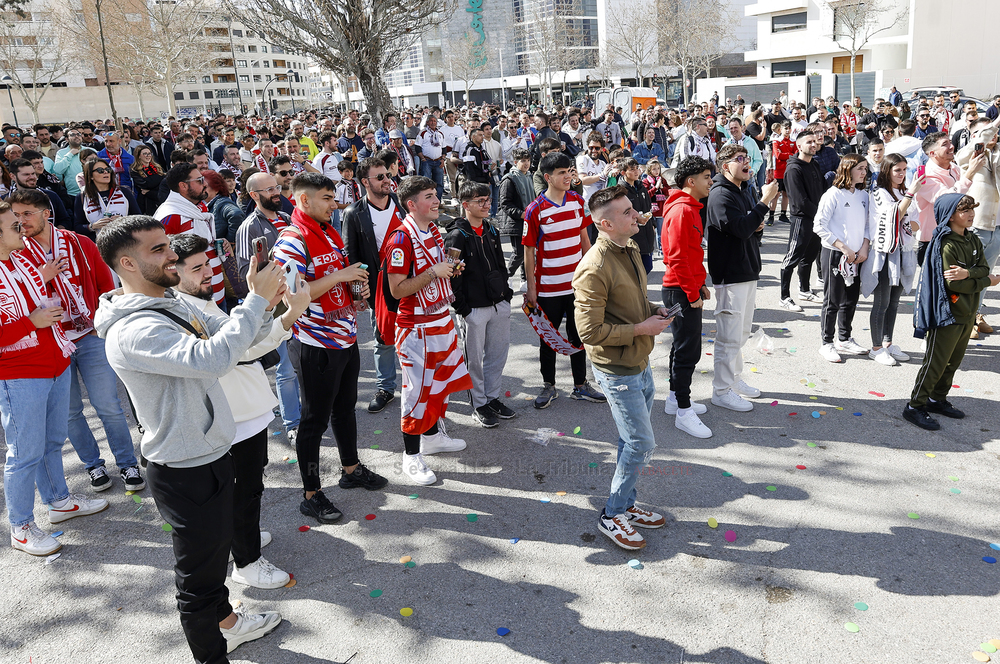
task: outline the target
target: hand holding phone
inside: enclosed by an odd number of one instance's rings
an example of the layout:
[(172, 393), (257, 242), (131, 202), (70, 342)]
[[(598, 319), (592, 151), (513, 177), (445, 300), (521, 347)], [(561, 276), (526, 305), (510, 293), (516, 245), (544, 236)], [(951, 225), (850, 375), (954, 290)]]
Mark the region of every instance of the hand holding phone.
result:
[(252, 240), (253, 250), (257, 260), (257, 270), (259, 271), (267, 264), (269, 259), (268, 254), (268, 250), (266, 238), (262, 237), (259, 237)]
[(287, 263), (284, 265), (283, 272), (287, 287), (290, 293), (297, 293), (298, 272), (292, 263)]

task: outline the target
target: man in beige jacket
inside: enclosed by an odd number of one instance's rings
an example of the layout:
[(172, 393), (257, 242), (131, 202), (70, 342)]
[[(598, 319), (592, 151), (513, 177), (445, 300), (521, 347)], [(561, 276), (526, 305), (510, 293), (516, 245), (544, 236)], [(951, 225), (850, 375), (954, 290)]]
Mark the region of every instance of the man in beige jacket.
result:
[(590, 213), (600, 233), (596, 243), (583, 257), (575, 270), (572, 282), (575, 293), (575, 317), (580, 338), (593, 365), (596, 379), (607, 399), (619, 433), (617, 464), (608, 501), (599, 518), (598, 529), (625, 550), (639, 550), (647, 544), (634, 527), (659, 528), (665, 524), (664, 516), (636, 507), (635, 481), (651, 458), (655, 445), (651, 416), (655, 389), (648, 357), (654, 346), (654, 338), (670, 324), (666, 309), (658, 307), (647, 299), (645, 273), (637, 244), (631, 238), (638, 230), (639, 215), (633, 208), (623, 185), (597, 191), (589, 200)]

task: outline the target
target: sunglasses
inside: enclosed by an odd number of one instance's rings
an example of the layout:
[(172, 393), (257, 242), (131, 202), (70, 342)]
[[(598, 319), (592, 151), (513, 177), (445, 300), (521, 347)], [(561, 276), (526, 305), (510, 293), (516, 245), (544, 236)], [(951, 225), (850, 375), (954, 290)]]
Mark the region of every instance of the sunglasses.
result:
[(282, 170), (276, 172), (283, 177), (287, 177), (293, 173), (293, 171), (291, 170)]
[(187, 183), (190, 184), (195, 183), (204, 184), (205, 180), (203, 176), (198, 178), (191, 180), (184, 181)]
[(112, 169), (105, 167), (104, 167), (93, 168), (92, 173), (94, 173), (107, 174), (112, 172)]
[(364, 179), (372, 180), (381, 181), (385, 180), (388, 176), (387, 174), (383, 173), (384, 174), (380, 174), (373, 176), (369, 176)]

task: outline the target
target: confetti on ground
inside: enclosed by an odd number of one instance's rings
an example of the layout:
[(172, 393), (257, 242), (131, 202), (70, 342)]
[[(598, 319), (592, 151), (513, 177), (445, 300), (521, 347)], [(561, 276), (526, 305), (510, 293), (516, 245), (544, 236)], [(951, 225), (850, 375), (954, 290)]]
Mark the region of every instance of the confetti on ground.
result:
[(509, 398), (511, 397), (511, 393), (510, 391), (506, 391), (505, 393), (505, 397)]
[(914, 512), (910, 512), (907, 516), (911, 519), (915, 520), (920, 518), (919, 514)]
[(590, 468), (595, 468), (599, 465), (595, 462), (592, 462), (588, 464), (589, 469)]
[(560, 491), (556, 492), (557, 497), (558, 496), (563, 496), (567, 495), (567, 492), (565, 491)]
[(138, 495), (134, 495), (133, 494), (132, 499), (134, 503), (138, 504), (142, 503), (142, 497)]
[(384, 592), (380, 589), (375, 589), (370, 592), (370, 597), (375, 598), (376, 598), (380, 597), (383, 593)]
[(813, 388), (816, 387), (815, 383), (810, 382), (805, 385), (809, 388)]
[(497, 629), (497, 634), (502, 637), (505, 636), (510, 633), (510, 629), (503, 627), (501, 627)]
[(856, 412), (852, 414), (855, 416), (862, 416), (862, 413), (860, 412)]
[(953, 389), (960, 389), (960, 385), (954, 384), (952, 386)]
[(811, 414), (812, 417), (816, 419), (819, 419), (821, 416), (819, 412), (817, 411), (813, 411)]
[(64, 534), (64, 531), (59, 531), (52, 533), (52, 537), (58, 537)]
[[(989, 545), (991, 549), (1000, 551), (1000, 544), (994, 543), (992, 543)], [(61, 530), (60, 533), (58, 534), (61, 534)]]
[(982, 558), (983, 561), (990, 564), (995, 564), (997, 561), (996, 557), (986, 556)]
[(869, 606), (866, 603), (862, 602), (857, 602), (853, 605), (857, 610), (864, 611), (868, 610)]
[(733, 474), (727, 471), (723, 471), (722, 476), (725, 477), (732, 477), (733, 475)]
[(752, 367), (750, 370), (755, 373), (759, 371), (758, 370), (756, 367)]
[(766, 490), (771, 491), (773, 492), (777, 490), (777, 487), (774, 485), (768, 485), (766, 488)]
[(814, 396), (810, 396), (809, 399), (812, 400), (818, 400), (818, 397)]
[(736, 541), (737, 537), (735, 531), (727, 530), (724, 534), (724, 538), (726, 541), (731, 543)]
[(804, 385), (805, 385), (809, 382), (808, 379), (802, 378), (804, 379), (800, 379), (800, 383)]
[(301, 532), (306, 532), (310, 530), (310, 526), (306, 525), (302, 525), (297, 529)]
[(56, 560), (61, 556), (61, 553), (54, 553), (46, 558), (46, 560), (45, 564), (48, 565), (50, 564)]
[(286, 462), (289, 464), (295, 464), (297, 461), (297, 459), (290, 459)]
[(382, 433), (382, 430), (374, 430), (374, 434), (378, 435)]
[(992, 639), (987, 642), (991, 645), (992, 645), (997, 648), (1000, 649), (1000, 639)]
[(297, 581), (293, 578), (283, 587), (288, 588), (294, 587), (297, 583)]
[(405, 617), (410, 617), (413, 613), (413, 609), (411, 608), (403, 608), (400, 610), (400, 614)]
[(519, 542), (520, 540), (520, 538), (511, 538), (510, 541), (511, 544), (515, 544)]
[(370, 521), (376, 519), (377, 515), (373, 514), (369, 514), (365, 516), (365, 519)]
[(540, 503), (549, 503), (551, 499), (545, 498), (542, 499), (540, 499)]
[(476, 514), (468, 514), (466, 519), (470, 522), (477, 522), (478, 520), (478, 515)]
[(793, 353), (797, 351), (797, 347), (792, 347), (788, 349), (789, 354), (790, 353)]
[(861, 631), (858, 625), (851, 622), (847, 622), (844, 626), (847, 631), (854, 633)]
[(132, 491), (127, 491), (126, 490), (125, 495), (130, 496), (134, 494), (136, 492)]
[(990, 662), (990, 656), (980, 651), (975, 651), (971, 654), (973, 658), (980, 662)]
[(809, 447), (817, 447), (817, 443), (813, 442), (808, 442), (807, 445)]
[(563, 436), (565, 435), (564, 432), (557, 432), (556, 436)]
[(404, 566), (408, 568), (414, 568), (416, 565), (417, 564), (413, 561), (412, 561), (405, 563), (405, 565)]
[(411, 561), (412, 560), (411, 556), (404, 556), (399, 559), (400, 563), (404, 564)]
[(642, 563), (637, 559), (633, 559), (628, 561), (628, 566), (633, 569), (640, 570), (644, 567)]
[(375, 444), (374, 444), (369, 447), (372, 449), (377, 450), (379, 449), (379, 445)]
[(776, 400), (774, 401), (772, 401), (770, 405), (772, 406), (776, 406), (778, 405), (778, 401)]
[(966, 388), (964, 391), (967, 393), (973, 393), (974, 391), (974, 389), (970, 388)]
[(808, 468), (804, 465), (799, 464), (801, 465), (796, 465), (796, 468), (800, 470), (804, 470)]
[(868, 393), (874, 396), (879, 397), (884, 397), (885, 395), (886, 394), (874, 391), (869, 391)]
[(836, 410), (842, 411), (845, 409), (842, 407), (836, 407)]
[(288, 456), (284, 456), (282, 459), (282, 461), (288, 461), (290, 457)]
[(993, 645), (989, 642), (984, 642), (979, 645), (981, 650), (987, 653), (993, 653), (997, 652), (997, 647)]
[(956, 488), (951, 488), (950, 491), (951, 493), (956, 494), (956, 495), (961, 493), (961, 490)]
[(931, 453), (927, 453), (924, 455), (930, 458), (935, 458), (936, 456), (935, 454)]
[(719, 524), (718, 525), (718, 521), (714, 518), (709, 518), (707, 522), (708, 526), (713, 529), (717, 528)]
[(582, 430), (581, 427), (578, 426), (574, 428), (573, 433), (576, 435), (580, 434), (581, 430)]
[(529, 401), (533, 400), (531, 399), (533, 398), (529, 395), (524, 398), (524, 400)]
[(164, 523), (161, 527), (161, 529), (165, 532), (170, 532), (173, 530), (172, 526), (168, 523)]
[(272, 436), (280, 436), (281, 434), (281, 432), (279, 431), (275, 431), (277, 432), (272, 433)]
[(788, 414), (790, 417), (798, 415), (797, 414), (797, 412), (792, 412)]

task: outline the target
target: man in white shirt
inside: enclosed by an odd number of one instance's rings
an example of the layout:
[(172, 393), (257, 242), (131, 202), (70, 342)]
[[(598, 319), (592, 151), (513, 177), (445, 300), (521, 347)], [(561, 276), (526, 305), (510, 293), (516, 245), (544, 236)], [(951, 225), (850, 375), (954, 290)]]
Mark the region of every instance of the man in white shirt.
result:
[(795, 107), (792, 111), (792, 117), (791, 121), (792, 125), (791, 134), (791, 139), (794, 141), (797, 137), (799, 132), (805, 129), (808, 123), (803, 116), (804, 116), (803, 110), (799, 107)]
[(447, 111), (444, 116), (446, 124), (441, 128), (441, 132), (444, 137), (446, 152), (453, 152), (456, 156), (446, 156), (445, 165), (449, 180), (452, 197), (457, 205), (457, 181), (458, 171), (461, 161), (457, 156), (460, 144), (466, 137), (465, 129), (455, 123), (455, 115), (453, 111)]
[(576, 159), (577, 171), (583, 185), (583, 196), (585, 203), (589, 202), (590, 197), (597, 191), (605, 187), (607, 183), (607, 178), (613, 166), (603, 159), (604, 140), (599, 133), (591, 132), (587, 145), (587, 150), (580, 153)]
[(437, 116), (430, 115), (425, 118), (425, 127), (418, 135), (414, 142), (415, 148), (419, 149), (422, 175), (435, 181), (437, 185), (437, 194), (439, 199), (443, 198), (444, 171), (442, 162), (446, 146), (446, 140), (443, 133), (437, 129)]

